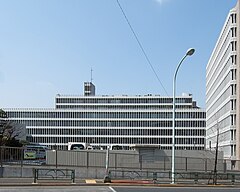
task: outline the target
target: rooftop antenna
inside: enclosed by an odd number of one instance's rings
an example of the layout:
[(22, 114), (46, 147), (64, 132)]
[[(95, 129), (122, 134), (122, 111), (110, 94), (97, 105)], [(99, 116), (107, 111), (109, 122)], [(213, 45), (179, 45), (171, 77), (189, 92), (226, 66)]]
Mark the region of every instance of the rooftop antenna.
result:
[(91, 67), (91, 84), (93, 80), (92, 75), (93, 69)]

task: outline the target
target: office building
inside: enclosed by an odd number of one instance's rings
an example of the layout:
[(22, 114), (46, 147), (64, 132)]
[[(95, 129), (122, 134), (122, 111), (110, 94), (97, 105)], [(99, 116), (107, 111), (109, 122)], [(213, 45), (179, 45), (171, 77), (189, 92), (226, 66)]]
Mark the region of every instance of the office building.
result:
[(240, 108), (240, 94), (239, 81), (240, 83), (239, 68), (240, 64), (239, 57), (239, 37), (240, 39), (239, 22), (239, 1), (236, 6), (230, 11), (225, 22), (217, 42), (207, 65), (206, 72), (206, 148), (211, 149), (216, 148), (218, 139), (218, 149), (223, 151), (225, 159), (231, 160), (231, 164), (227, 164), (233, 169), (237, 168), (236, 161), (240, 159), (240, 144), (239, 146), (240, 136), (239, 128), (240, 123), (239, 118), (240, 120), (239, 112)]
[[(26, 125), (28, 140), (33, 143), (38, 143), (52, 147), (56, 145), (59, 149), (67, 149), (68, 142), (79, 142), (103, 146), (112, 145), (123, 146), (126, 150), (131, 145), (157, 145), (162, 149), (171, 149), (172, 143), (172, 98), (157, 95), (131, 96), (125, 95), (117, 96), (107, 95), (97, 96), (93, 94), (81, 96), (61, 95), (58, 94), (55, 99), (55, 109), (4, 109), (7, 113), (10, 119)], [(198, 107), (190, 94), (184, 94), (176, 98), (176, 149), (197, 150), (203, 150), (205, 147), (205, 110)], [(87, 85), (85, 89), (89, 88)]]

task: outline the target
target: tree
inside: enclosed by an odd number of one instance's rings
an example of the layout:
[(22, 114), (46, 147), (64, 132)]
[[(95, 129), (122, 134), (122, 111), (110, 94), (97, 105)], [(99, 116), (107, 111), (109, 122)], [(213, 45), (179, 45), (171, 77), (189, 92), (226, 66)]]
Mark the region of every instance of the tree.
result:
[(21, 147), (22, 145), (19, 141), (19, 137), (25, 134), (25, 128), (24, 126), (13, 121), (8, 119), (7, 114), (6, 112), (1, 109), (0, 110), (0, 146), (6, 146), (17, 147)]
[(219, 131), (218, 122), (217, 125), (217, 135), (216, 142), (215, 157), (214, 169), (213, 174), (214, 174), (213, 177), (213, 184), (216, 185), (217, 183), (217, 166), (218, 158), (218, 154), (219, 150), (218, 152), (219, 148)]
[[(217, 178), (218, 166), (217, 168), (218, 162), (219, 148), (220, 148), (219, 144), (220, 140), (220, 129), (221, 123), (219, 121), (218, 114), (215, 114), (216, 123), (214, 127), (216, 128), (214, 130), (210, 130), (215, 134), (215, 142), (216, 144), (215, 149), (215, 153), (214, 166), (212, 178), (214, 186), (215, 185), (217, 184)], [(222, 138), (223, 140), (225, 139), (223, 138)], [(211, 147), (210, 148), (211, 150)]]
[(3, 139), (3, 135), (5, 127), (7, 120), (7, 116), (6, 112), (1, 109), (0, 110), (0, 140), (1, 138), (0, 144), (1, 144)]

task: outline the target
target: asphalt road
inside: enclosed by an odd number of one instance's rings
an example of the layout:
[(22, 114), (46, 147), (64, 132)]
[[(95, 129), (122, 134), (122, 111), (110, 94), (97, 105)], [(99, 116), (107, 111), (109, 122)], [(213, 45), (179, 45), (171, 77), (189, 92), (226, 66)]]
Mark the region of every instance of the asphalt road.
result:
[(97, 186), (63, 186), (65, 187), (57, 186), (31, 186), (29, 187), (2, 187), (0, 188), (0, 192), (52, 192), (227, 192), (239, 192), (240, 188), (218, 188), (214, 187), (212, 188), (206, 187), (202, 188), (196, 187), (191, 188), (179, 187), (181, 188), (175, 187), (167, 187), (169, 188), (163, 187), (147, 187), (143, 186), (129, 187), (113, 187), (101, 186), (103, 187)]
[(205, 187), (201, 188), (197, 187), (188, 188), (182, 187), (113, 187), (114, 192), (227, 192), (239, 192), (240, 190), (240, 188), (213, 188)]
[(83, 186), (85, 187), (77, 186), (63, 186), (65, 187), (57, 186), (37, 186), (33, 187), (29, 186), (31, 187), (2, 187), (0, 188), (0, 192), (37, 192), (112, 192), (115, 190), (112, 190), (108, 187), (90, 186), (92, 187)]

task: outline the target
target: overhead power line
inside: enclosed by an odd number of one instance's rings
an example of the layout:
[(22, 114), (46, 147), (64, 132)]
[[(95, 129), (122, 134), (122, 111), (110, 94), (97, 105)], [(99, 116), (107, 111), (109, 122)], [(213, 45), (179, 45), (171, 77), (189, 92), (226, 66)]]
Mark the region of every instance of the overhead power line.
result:
[(119, 0), (116, 0), (119, 7), (121, 11), (124, 16), (125, 19), (133, 34), (141, 50), (147, 61), (147, 62), (151, 68), (158, 81), (163, 89), (167, 96), (169, 96), (164, 86), (163, 85), (163, 84), (157, 74), (148, 56), (146, 53), (146, 52), (141, 43), (131, 24), (120, 3)]

